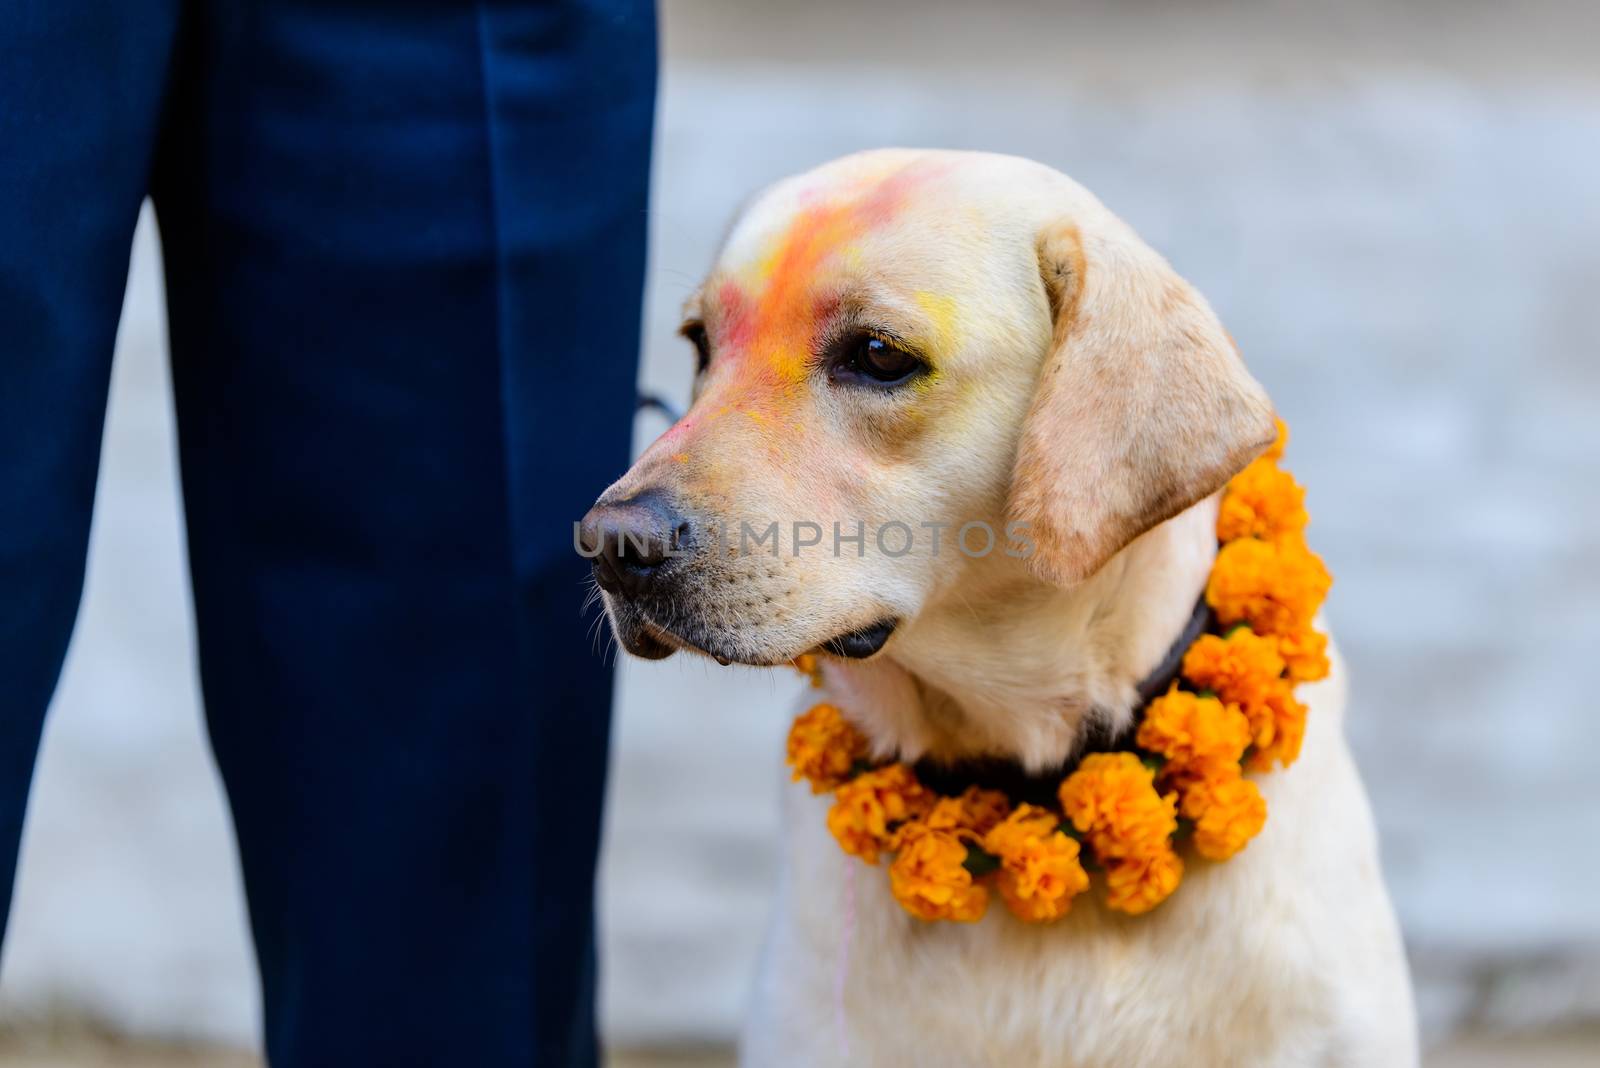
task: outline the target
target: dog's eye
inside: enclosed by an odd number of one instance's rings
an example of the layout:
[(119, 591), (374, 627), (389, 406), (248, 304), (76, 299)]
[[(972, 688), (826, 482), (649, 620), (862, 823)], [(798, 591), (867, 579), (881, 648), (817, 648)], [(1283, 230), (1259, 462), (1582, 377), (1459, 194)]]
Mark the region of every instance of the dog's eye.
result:
[(923, 361), (913, 353), (882, 337), (872, 334), (861, 334), (850, 338), (842, 348), (841, 357), (835, 365), (834, 376), (839, 379), (865, 381), (878, 384), (893, 385), (906, 381), (925, 368)]
[(679, 331), (680, 335), (688, 339), (695, 348), (697, 360), (696, 373), (703, 373), (709, 364), (710, 356), (710, 346), (704, 324), (698, 321), (691, 321), (683, 325)]

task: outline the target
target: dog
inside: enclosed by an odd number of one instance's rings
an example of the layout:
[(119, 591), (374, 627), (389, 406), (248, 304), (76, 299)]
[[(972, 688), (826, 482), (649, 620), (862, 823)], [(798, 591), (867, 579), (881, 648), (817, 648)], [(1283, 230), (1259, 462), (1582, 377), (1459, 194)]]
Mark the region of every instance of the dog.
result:
[[(683, 330), (698, 358), (692, 406), (597, 502), (578, 527), (619, 644), (646, 659), (686, 650), (727, 663), (776, 666), (819, 653), (822, 698), (846, 711), (878, 757), (917, 761), (1006, 760), (1029, 774), (1069, 766), (1091, 738), (1130, 729), (1140, 688), (1189, 621), (1215, 556), (1218, 491), (1274, 439), (1274, 410), (1204, 298), (1085, 189), (1053, 169), (1017, 157), (937, 151), (883, 150), (849, 156), (767, 188), (739, 217), (706, 280), (687, 301)], [(1311, 711), (1300, 761), (1257, 780), (1271, 813), (1262, 834), (1228, 863), (1193, 863), (1175, 895), (1145, 916), (1116, 915), (1085, 893), (1054, 924), (1024, 924), (997, 908), (975, 924), (926, 923), (907, 915), (861, 862), (842, 853), (824, 827), (828, 800), (795, 783), (785, 792), (782, 877), (740, 1052), (744, 1065), (1010, 1066), (1267, 1068), (1416, 1065), (1418, 1056), (1407, 962), (1381, 874), (1370, 808), (1342, 732), (1345, 670), (1330, 642), (1331, 675), (1297, 691)]]

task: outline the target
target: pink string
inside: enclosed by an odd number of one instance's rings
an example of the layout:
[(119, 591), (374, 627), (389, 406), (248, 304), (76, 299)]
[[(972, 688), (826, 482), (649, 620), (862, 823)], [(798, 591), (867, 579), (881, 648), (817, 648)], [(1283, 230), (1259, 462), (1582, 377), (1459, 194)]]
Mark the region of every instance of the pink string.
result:
[(834, 987), (836, 1036), (842, 1063), (849, 1063), (850, 1049), (846, 1019), (846, 986), (850, 963), (850, 951), (856, 924), (856, 864), (852, 862), (854, 858), (846, 857), (844, 865), (843, 909), (841, 919), (841, 935)]

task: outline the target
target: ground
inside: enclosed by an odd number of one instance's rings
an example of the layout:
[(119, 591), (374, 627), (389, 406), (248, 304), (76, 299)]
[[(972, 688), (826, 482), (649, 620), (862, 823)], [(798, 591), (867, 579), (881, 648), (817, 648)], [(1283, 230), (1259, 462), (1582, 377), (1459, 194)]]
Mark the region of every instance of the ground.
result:
[[(0, 1068), (228, 1068), (260, 1068), (256, 1057), (235, 1051), (141, 1044), (133, 1045), (101, 1037), (33, 1035), (26, 1039), (0, 1033)], [(1525, 1038), (1513, 1036), (1466, 1037), (1432, 1053), (1426, 1060), (1427, 1068), (1501, 1068), (1514, 1062), (1518, 1068), (1590, 1068), (1600, 1060), (1600, 1034), (1581, 1032)], [(728, 1050), (687, 1050), (678, 1052), (616, 1052), (609, 1059), (610, 1068), (734, 1068), (734, 1055)]]

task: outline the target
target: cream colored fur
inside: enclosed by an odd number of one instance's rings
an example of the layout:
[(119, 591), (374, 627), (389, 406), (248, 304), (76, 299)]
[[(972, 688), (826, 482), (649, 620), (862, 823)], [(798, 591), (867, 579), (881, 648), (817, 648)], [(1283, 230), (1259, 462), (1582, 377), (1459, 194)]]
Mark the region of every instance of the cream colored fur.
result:
[[(871, 660), (825, 659), (825, 693), (867, 733), (880, 757), (1004, 756), (1041, 770), (1073, 756), (1091, 719), (1121, 728), (1131, 721), (1137, 683), (1158, 663), (1190, 614), (1214, 557), (1216, 491), (1271, 439), (1271, 408), (1204, 300), (1081, 186), (1030, 161), (978, 154), (889, 151), (849, 157), (773, 187), (746, 211), (686, 313), (709, 337), (710, 364), (696, 382), (696, 404), (600, 501), (624, 504), (642, 492), (666, 493), (693, 521), (774, 518), (1026, 523), (1039, 550), (1030, 557), (935, 555), (921, 536), (913, 554), (743, 556), (701, 548), (643, 596), (605, 598), (618, 635), (629, 648), (686, 648), (755, 664), (777, 664), (884, 617), (900, 625)], [(913, 920), (890, 897), (884, 871), (843, 855), (825, 830), (826, 801), (799, 785), (785, 788), (783, 878), (742, 1049), (751, 1068), (827, 1065), (1294, 1068), (1415, 1065), (1417, 1056), (1407, 965), (1381, 877), (1368, 804), (1343, 737), (1344, 667), (1336, 656), (1331, 678), (1301, 691), (1311, 710), (1304, 752), (1293, 768), (1258, 777), (1270, 810), (1265, 832), (1226, 864), (1193, 860), (1178, 893), (1145, 917), (1112, 915), (1085, 893), (1055, 925), (1023, 925), (997, 906), (975, 926)], [(821, 364), (831, 336), (864, 326), (906, 339), (934, 368), (922, 385), (895, 392), (842, 387)]]

